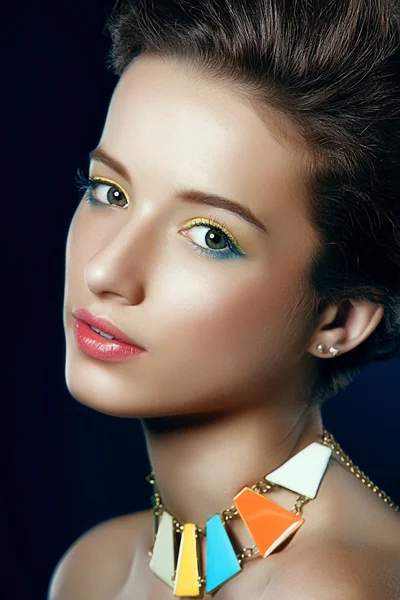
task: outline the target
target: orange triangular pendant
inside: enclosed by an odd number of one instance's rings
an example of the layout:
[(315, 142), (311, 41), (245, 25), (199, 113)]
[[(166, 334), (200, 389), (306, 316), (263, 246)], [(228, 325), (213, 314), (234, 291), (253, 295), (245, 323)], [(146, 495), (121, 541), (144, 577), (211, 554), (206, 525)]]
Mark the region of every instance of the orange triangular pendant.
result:
[(278, 504), (246, 487), (241, 490), (234, 498), (234, 502), (239, 512), (262, 556), (265, 557), (271, 553), (301, 526), (305, 520), (301, 517), (297, 516), (292, 512), (284, 508)]

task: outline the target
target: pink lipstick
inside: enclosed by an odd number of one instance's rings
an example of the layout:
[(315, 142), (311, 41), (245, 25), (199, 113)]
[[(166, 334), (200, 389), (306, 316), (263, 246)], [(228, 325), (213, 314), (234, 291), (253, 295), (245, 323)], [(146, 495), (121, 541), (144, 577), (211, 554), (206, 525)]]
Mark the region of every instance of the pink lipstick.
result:
[(98, 359), (106, 361), (117, 362), (146, 354), (146, 350), (135, 343), (134, 341), (107, 319), (98, 317), (85, 309), (77, 309), (72, 313), (75, 318), (74, 329), (74, 337), (79, 348), (88, 355)]

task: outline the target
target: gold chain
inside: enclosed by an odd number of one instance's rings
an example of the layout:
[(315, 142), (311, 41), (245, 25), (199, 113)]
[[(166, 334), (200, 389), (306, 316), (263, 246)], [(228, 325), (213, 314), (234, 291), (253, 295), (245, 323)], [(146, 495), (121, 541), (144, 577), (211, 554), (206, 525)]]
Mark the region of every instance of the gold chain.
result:
[(373, 483), (371, 479), (358, 467), (353, 462), (347, 454), (343, 450), (332, 434), (324, 429), (323, 443), (329, 447), (339, 456), (342, 463), (363, 483), (381, 498), (390, 507), (396, 512), (399, 512), (399, 507), (394, 502), (386, 493)]
[[(341, 461), (358, 479), (375, 493), (390, 507), (396, 512), (399, 512), (399, 507), (394, 502), (386, 493), (373, 483), (371, 479), (358, 467), (353, 462), (344, 451), (331, 433), (324, 429), (323, 444), (329, 447), (339, 457)], [(163, 508), (161, 497), (155, 486), (155, 475), (153, 471), (145, 478), (154, 486), (153, 501), (153, 508), (154, 514), (157, 518), (162, 514)], [(256, 545), (250, 547), (242, 548), (236, 555), (239, 563), (241, 563), (261, 555)], [(251, 489), (261, 494), (267, 493), (272, 489), (280, 486), (268, 481), (265, 475), (264, 479), (253, 485)], [(230, 508), (224, 509), (220, 515), (224, 524), (238, 517), (239, 513), (234, 504)], [(301, 495), (295, 501), (292, 511), (297, 516), (301, 516), (303, 506), (312, 499)], [(173, 522), (176, 532), (183, 533), (184, 526), (173, 516)], [(204, 529), (196, 525), (196, 535), (201, 536), (205, 536)], [(199, 582), (205, 584), (205, 577), (200, 577)], [(152, 556), (152, 549), (147, 555)]]

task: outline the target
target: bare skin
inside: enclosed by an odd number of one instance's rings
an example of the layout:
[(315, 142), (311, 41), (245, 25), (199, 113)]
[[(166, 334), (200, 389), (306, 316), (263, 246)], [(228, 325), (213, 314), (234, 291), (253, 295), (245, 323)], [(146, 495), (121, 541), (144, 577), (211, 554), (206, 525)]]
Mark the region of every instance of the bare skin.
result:
[[(350, 351), (370, 335), (382, 318), (384, 307), (361, 300), (329, 305), (317, 323), (310, 321), (306, 268), (320, 245), (319, 235), (307, 218), (307, 199), (304, 170), (306, 151), (290, 125), (271, 113), (254, 107), (237, 87), (211, 78), (182, 63), (143, 56), (133, 62), (122, 77), (113, 96), (95, 160), (91, 162), (90, 175), (113, 180), (126, 206), (106, 206), (109, 186), (104, 183), (93, 192), (104, 206), (90, 206), (83, 197), (71, 224), (67, 245), (64, 317), (67, 345), (66, 378), (70, 392), (79, 401), (106, 414), (141, 418), (150, 458), (165, 505), (181, 521), (203, 524), (212, 515), (231, 505), (233, 496), (245, 485), (257, 481), (311, 442), (320, 440), (323, 426), (320, 411), (309, 406), (307, 386), (320, 360), (335, 360), (328, 352), (320, 355), (316, 345), (337, 346), (341, 353)], [(329, 598), (333, 584), (343, 589), (331, 598), (353, 600), (375, 590), (374, 600), (396, 598), (389, 590), (399, 583), (393, 566), (399, 554), (399, 518), (333, 459), (316, 499), (304, 508), (306, 523), (283, 550), (264, 560), (255, 560), (213, 596), (221, 600), (241, 598)], [(68, 552), (53, 579), (50, 600), (171, 599), (172, 591), (149, 572), (147, 552), (151, 544), (152, 524), (149, 512), (114, 519), (85, 534)], [(73, 310), (82, 307), (111, 320), (148, 352), (131, 361), (111, 363), (88, 356), (75, 344)], [(214, 246), (214, 258), (194, 251), (195, 247), (211, 250), (205, 239), (211, 226), (187, 224), (196, 217), (214, 220), (225, 228), (246, 255), (220, 259)], [(254, 213), (266, 231), (223, 206), (211, 206), (181, 198), (178, 193), (191, 189), (229, 198)], [(278, 501), (289, 508), (293, 505), (294, 495), (281, 489)], [(236, 523), (235, 536), (245, 545), (251, 544), (247, 532)], [(277, 124), (289, 134), (283, 140), (276, 135)]]

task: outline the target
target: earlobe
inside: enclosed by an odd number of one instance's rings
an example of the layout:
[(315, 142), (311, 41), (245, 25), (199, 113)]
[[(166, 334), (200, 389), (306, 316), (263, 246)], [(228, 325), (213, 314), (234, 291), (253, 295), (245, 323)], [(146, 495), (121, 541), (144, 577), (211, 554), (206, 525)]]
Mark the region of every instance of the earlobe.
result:
[(308, 351), (315, 356), (333, 357), (340, 353), (348, 352), (360, 344), (375, 330), (382, 318), (384, 313), (384, 306), (367, 300), (353, 299), (344, 300), (340, 305), (335, 304), (329, 305), (324, 312), (321, 318), (317, 329), (314, 333), (309, 346)]

